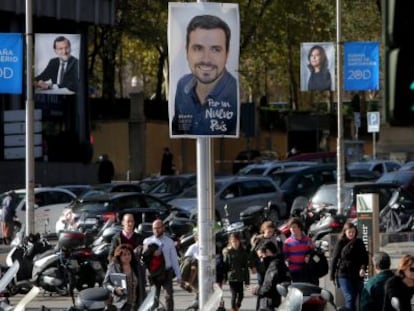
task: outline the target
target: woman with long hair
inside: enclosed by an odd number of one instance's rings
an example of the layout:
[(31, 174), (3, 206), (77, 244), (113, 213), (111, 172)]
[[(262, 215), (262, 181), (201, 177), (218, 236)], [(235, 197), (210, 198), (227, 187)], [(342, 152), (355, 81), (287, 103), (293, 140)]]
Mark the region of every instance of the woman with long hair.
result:
[(402, 257), (398, 266), (396, 275), (392, 277), (386, 282), (385, 287), (385, 295), (383, 307), (383, 311), (395, 311), (391, 304), (391, 299), (394, 297), (398, 299), (399, 303), (399, 311), (411, 311), (411, 300), (414, 294), (414, 256), (406, 254)]
[(357, 297), (361, 293), (363, 286), (363, 279), (365, 275), (368, 263), (368, 253), (362, 240), (363, 239), (358, 238), (358, 231), (355, 225), (348, 221), (344, 226), (340, 237), (335, 246), (332, 259), (331, 271), (330, 276), (333, 283), (341, 289), (345, 303), (345, 311), (356, 311)]
[[(140, 274), (140, 269), (137, 268), (139, 264), (135, 258), (132, 247), (127, 244), (121, 244), (116, 247), (112, 260), (108, 266), (107, 272), (103, 284), (103, 286), (113, 293), (113, 305), (120, 311), (129, 311), (136, 310), (139, 305), (141, 304), (145, 297), (145, 276)], [(126, 280), (126, 288), (124, 288), (118, 284), (115, 284), (113, 275), (117, 273), (125, 274)]]
[(308, 82), (308, 91), (322, 91), (331, 90), (332, 81), (331, 80), (331, 75), (329, 71), (328, 60), (326, 53), (323, 47), (316, 45), (309, 50), (308, 57), (308, 67), (310, 71), (310, 76)]

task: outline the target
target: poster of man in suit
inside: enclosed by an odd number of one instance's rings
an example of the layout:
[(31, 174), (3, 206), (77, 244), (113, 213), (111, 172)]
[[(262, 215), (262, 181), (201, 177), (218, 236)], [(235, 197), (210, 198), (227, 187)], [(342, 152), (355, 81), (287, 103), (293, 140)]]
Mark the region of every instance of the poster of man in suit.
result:
[(60, 94), (69, 95), (77, 92), (79, 83), (79, 66), (80, 44), (80, 34), (35, 34), (35, 80), (34, 84), (36, 93), (53, 94)]

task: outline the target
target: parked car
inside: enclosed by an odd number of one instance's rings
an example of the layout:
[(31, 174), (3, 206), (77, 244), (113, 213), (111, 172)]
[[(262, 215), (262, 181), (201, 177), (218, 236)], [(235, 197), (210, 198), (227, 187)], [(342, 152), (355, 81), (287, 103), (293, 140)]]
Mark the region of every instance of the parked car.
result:
[[(225, 215), (224, 206), (227, 205), (229, 214), (229, 219), (230, 223), (236, 222), (240, 221), (240, 212), (248, 207), (252, 205), (265, 205), (270, 202), (277, 210), (279, 217), (288, 217), (286, 205), (283, 199), (283, 194), (270, 178), (258, 176), (230, 176), (228, 177), (217, 177), (215, 180), (215, 197), (216, 219), (221, 220)], [(196, 185), (187, 190), (181, 195), (168, 202), (184, 217), (191, 217), (197, 213), (197, 189)]]
[(268, 161), (270, 162), (250, 164), (241, 169), (236, 175), (255, 175), (268, 176), (277, 171), (283, 170), (290, 167), (301, 167), (314, 165), (318, 164), (317, 162), (303, 161)]
[(348, 164), (347, 167), (350, 170), (358, 169), (362, 169), (369, 170), (374, 172), (379, 176), (383, 175), (385, 173), (394, 171), (398, 170), (401, 166), (402, 165), (398, 162), (389, 160), (373, 160), (369, 161), (361, 161), (353, 162)]
[(87, 191), (80, 195), (80, 198), (83, 198), (103, 193), (120, 192), (142, 192), (142, 188), (141, 187), (138, 183), (134, 182), (113, 182), (109, 183), (106, 183), (94, 185)]
[(336, 152), (315, 152), (313, 153), (302, 153), (295, 155), (289, 157), (287, 161), (309, 161), (321, 163), (335, 163), (337, 160), (337, 156)]
[(168, 201), (178, 196), (184, 191), (188, 188), (196, 184), (197, 180), (195, 174), (181, 174), (177, 175), (165, 176), (165, 178), (160, 179), (158, 183), (151, 187), (146, 193), (150, 194), (159, 198), (165, 201)]
[(396, 171), (384, 174), (375, 182), (380, 183), (393, 183), (399, 185), (407, 191), (413, 195), (414, 195), (414, 171), (405, 170), (403, 171)]
[(92, 189), (92, 185), (88, 185), (87, 184), (83, 185), (59, 185), (54, 187), (58, 188), (65, 189), (70, 191), (76, 195), (78, 197), (82, 196), (85, 193), (91, 190)]
[[(299, 167), (289, 168), (282, 171), (277, 171), (270, 175), (272, 179), (283, 192), (283, 196), (288, 208), (288, 213), (290, 213), (291, 206), (296, 197), (302, 196), (303, 197), (310, 198), (321, 185), (337, 182), (337, 168), (336, 164), (319, 164), (306, 167)], [(345, 180), (349, 180), (349, 175), (345, 169)]]
[(409, 161), (407, 162), (401, 166), (399, 170), (414, 170), (414, 161)]
[(136, 226), (143, 222), (151, 222), (157, 218), (165, 219), (170, 212), (170, 205), (155, 197), (147, 194), (135, 192), (125, 192), (121, 193), (115, 192), (113, 193), (105, 193), (84, 198), (84, 199), (75, 201), (69, 206), (76, 217), (79, 217), (78, 227), (83, 231), (97, 227), (99, 228), (103, 223), (109, 219), (116, 219), (127, 210), (131, 210), (136, 211)]
[[(65, 207), (69, 205), (72, 201), (76, 199), (76, 195), (68, 190), (52, 187), (39, 187), (34, 189), (35, 204), (34, 205), (34, 233), (48, 234), (55, 231), (55, 223), (50, 223), (51, 214), (55, 214), (60, 215)], [(14, 190), (18, 197), (19, 201), (16, 210), (16, 216), (22, 224), (26, 224), (26, 189), (18, 189)], [(6, 194), (4, 192), (0, 197), (1, 202)]]

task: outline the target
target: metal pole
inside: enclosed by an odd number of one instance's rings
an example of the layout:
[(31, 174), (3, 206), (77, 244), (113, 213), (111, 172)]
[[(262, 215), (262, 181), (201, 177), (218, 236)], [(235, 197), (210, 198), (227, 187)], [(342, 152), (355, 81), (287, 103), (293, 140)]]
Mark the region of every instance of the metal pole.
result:
[(32, 0), (26, 0), (26, 32), (25, 36), (26, 42), (26, 111), (26, 147), (25, 151), (26, 155), (26, 160), (25, 164), (26, 168), (26, 177), (25, 181), (26, 197), (26, 234), (34, 233), (34, 176), (34, 145), (33, 141), (34, 133), (34, 112), (33, 89), (32, 87), (33, 83), (33, 41), (32, 18)]
[[(214, 228), (215, 211), (214, 196), (214, 172), (213, 155), (212, 138), (197, 138), (197, 188), (198, 216), (199, 254), (198, 272), (199, 278), (199, 302), (200, 310), (204, 310), (209, 297), (213, 292), (213, 285), (215, 281), (215, 240), (213, 232)], [(198, 3), (207, 2), (202, 0), (197, 0)]]
[(204, 306), (212, 293), (215, 280), (215, 249), (215, 241), (213, 233), (214, 227), (215, 208), (214, 199), (214, 168), (212, 158), (212, 138), (197, 138), (197, 177), (198, 213), (199, 257), (199, 305)]
[(376, 132), (373, 132), (372, 135), (372, 139), (373, 139), (372, 143), (373, 149), (372, 154), (373, 160), (376, 160)]
[(337, 135), (337, 191), (338, 213), (340, 214), (343, 208), (342, 191), (344, 180), (344, 166), (343, 143), (343, 120), (341, 92), (341, 73), (342, 75), (341, 66), (341, 4), (341, 0), (337, 0), (336, 3), (337, 40), (336, 42), (337, 58), (336, 56), (337, 64), (337, 77), (336, 75), (337, 83), (337, 130), (338, 134)]

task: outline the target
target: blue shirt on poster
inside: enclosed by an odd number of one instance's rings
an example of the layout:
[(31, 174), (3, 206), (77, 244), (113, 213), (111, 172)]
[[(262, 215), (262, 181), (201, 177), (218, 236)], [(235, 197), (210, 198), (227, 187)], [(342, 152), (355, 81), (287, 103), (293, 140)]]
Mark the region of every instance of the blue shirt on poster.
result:
[(173, 121), (173, 135), (214, 135), (218, 136), (227, 135), (236, 135), (237, 123), (237, 102), (238, 98), (237, 93), (237, 84), (236, 80), (229, 72), (225, 71), (219, 81), (211, 91), (203, 103), (200, 102), (195, 91), (197, 81), (193, 74), (188, 74), (182, 77), (178, 82), (175, 100), (175, 113)]

